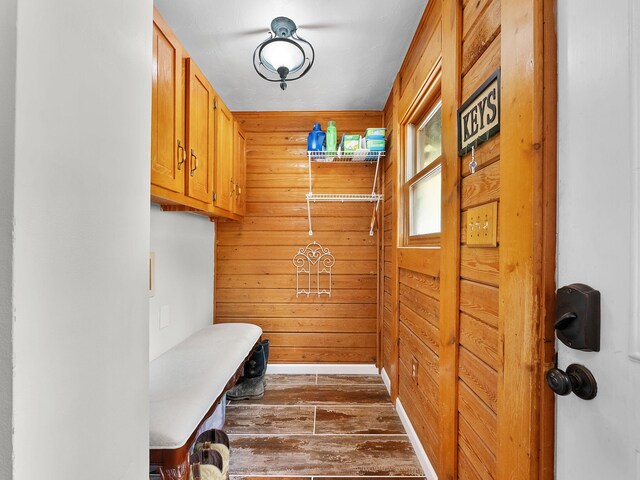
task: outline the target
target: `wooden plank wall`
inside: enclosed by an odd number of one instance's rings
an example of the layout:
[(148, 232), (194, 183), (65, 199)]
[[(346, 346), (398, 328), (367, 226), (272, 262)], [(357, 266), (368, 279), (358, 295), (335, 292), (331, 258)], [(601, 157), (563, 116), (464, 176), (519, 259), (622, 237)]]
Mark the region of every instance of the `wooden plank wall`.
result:
[[(461, 163), (461, 235), (460, 292), (458, 392), (458, 479), (475, 478), (496, 479), (497, 429), (497, 398), (499, 361), (498, 340), (499, 248), (475, 248), (466, 246), (466, 212), (469, 208), (500, 200), (500, 133), (476, 149), (475, 156), (478, 166), (475, 174), (471, 175), (469, 170), (470, 154), (463, 157)], [(468, 98), (500, 64), (500, 0), (463, 1), (462, 16), (461, 81), (462, 101)]]
[[(440, 479), (498, 479), (552, 478), (553, 454), (542, 443), (550, 441), (549, 427), (553, 421), (553, 403), (542, 387), (543, 361), (549, 362), (548, 333), (548, 297), (553, 297), (553, 243), (549, 239), (546, 252), (537, 251), (540, 270), (513, 267), (514, 274), (530, 275), (521, 281), (501, 272), (501, 231), (506, 218), (499, 212), (498, 247), (487, 248), (469, 247), (466, 242), (466, 218), (468, 209), (496, 201), (500, 212), (507, 201), (514, 212), (521, 208), (532, 220), (528, 242), (521, 238), (522, 246), (553, 234), (554, 179), (555, 159), (553, 151), (540, 167), (546, 173), (536, 176), (537, 184), (522, 183), (527, 192), (519, 191), (517, 175), (511, 178), (510, 197), (501, 196), (501, 134), (495, 136), (475, 150), (476, 174), (469, 172), (470, 154), (457, 158), (455, 111), (500, 65), (503, 52), (513, 47), (504, 43), (502, 0), (430, 0), (383, 112), (392, 148), (385, 164), (384, 247), (380, 273), (383, 277), (383, 366), (391, 379), (393, 396), (400, 399)], [(444, 218), (440, 248), (435, 251), (403, 246), (401, 187), (404, 149), (398, 143), (408, 115), (438, 68), (442, 70), (442, 96), (443, 136), (443, 212), (456, 218)], [(553, 2), (515, 0), (506, 19), (519, 27), (509, 32), (514, 39), (532, 30), (538, 43), (526, 43), (542, 56), (542, 14), (528, 15), (532, 2), (549, 17)], [(541, 109), (522, 137), (539, 141), (517, 151), (523, 162), (545, 143), (538, 137), (543, 124), (556, 125), (552, 97), (548, 97), (549, 117), (543, 120)], [(511, 265), (531, 265), (532, 251), (509, 249)], [(532, 105), (503, 102), (502, 107), (514, 119)], [(505, 364), (504, 351), (516, 353), (523, 347), (527, 350), (518, 357), (518, 363)], [(504, 384), (506, 378), (519, 378), (527, 388), (517, 391)], [(524, 305), (529, 309), (507, 319), (501, 311), (514, 310), (513, 305)], [(519, 51), (511, 68), (526, 69), (523, 63), (529, 55)], [(545, 77), (545, 91), (553, 93), (554, 81), (551, 74)], [(523, 405), (515, 419), (507, 406), (511, 404)], [(535, 210), (532, 203), (522, 203), (528, 196), (546, 207)], [(516, 286), (535, 283), (539, 286), (525, 292)], [(533, 64), (538, 78), (542, 78), (542, 62)], [(546, 425), (542, 434), (533, 420), (538, 418)], [(552, 32), (544, 32), (546, 42), (554, 42)], [(531, 334), (523, 345), (520, 331)], [(546, 52), (553, 52), (553, 43), (546, 43)], [(518, 138), (508, 138), (515, 149)], [(515, 425), (527, 426), (515, 433)], [(411, 370), (417, 362), (417, 376)], [(516, 172), (517, 165), (505, 170)]]
[(386, 159), (384, 181), (385, 191), (384, 210), (384, 298), (383, 365), (392, 382), (392, 393), (400, 399), (430, 459), (438, 471), (440, 436), (439, 345), (440, 302), (439, 255), (438, 249), (397, 248), (399, 231), (398, 226), (400, 211), (399, 196), (400, 158), (402, 154), (400, 118), (409, 108), (440, 56), (442, 42), (441, 1), (429, 2), (384, 110), (384, 116), (390, 148)]
[(393, 113), (394, 108), (394, 92), (392, 91), (384, 110), (385, 127), (387, 131), (387, 155), (384, 160), (383, 185), (384, 202), (382, 211), (383, 249), (380, 275), (382, 279), (382, 313), (381, 351), (382, 357), (381, 366), (389, 376), (397, 376), (397, 363), (396, 359), (397, 335), (394, 331), (395, 305), (394, 301), (396, 286), (394, 280), (395, 276), (394, 247), (396, 239), (394, 232), (395, 219), (394, 214), (394, 195), (396, 155), (395, 129)]
[[(234, 114), (247, 134), (247, 164), (246, 215), (244, 221), (218, 223), (216, 237), (215, 322), (251, 322), (263, 328), (264, 337), (271, 340), (270, 363), (372, 363), (376, 362), (378, 299), (378, 235), (368, 235), (373, 205), (356, 203), (325, 203), (312, 205), (313, 237), (308, 236), (306, 194), (309, 190), (306, 151), (307, 135), (314, 123), (320, 122), (325, 129), (328, 120), (335, 120), (339, 133), (362, 133), (366, 128), (382, 126), (382, 112), (239, 112)], [(330, 249), (336, 260), (333, 270), (332, 296), (296, 296), (296, 278), (292, 259), (297, 250), (313, 240)], [(375, 168), (366, 164), (314, 164), (313, 169), (314, 193), (371, 193)]]

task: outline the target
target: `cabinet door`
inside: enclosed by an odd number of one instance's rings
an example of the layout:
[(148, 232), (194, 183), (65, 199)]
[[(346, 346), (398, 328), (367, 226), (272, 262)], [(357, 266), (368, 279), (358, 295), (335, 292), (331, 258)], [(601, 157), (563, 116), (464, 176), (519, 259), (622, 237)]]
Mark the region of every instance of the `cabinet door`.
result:
[(234, 164), (233, 152), (234, 148), (234, 120), (232, 114), (223, 102), (217, 97), (216, 102), (216, 198), (215, 205), (230, 212), (233, 211), (235, 201), (233, 164)]
[(239, 123), (235, 120), (234, 125), (234, 137), (235, 141), (234, 156), (234, 172), (235, 192), (235, 206), (234, 213), (244, 216), (245, 210), (246, 194), (245, 196), (246, 174), (246, 137), (244, 131), (239, 127)]
[(181, 194), (184, 190), (184, 138), (182, 48), (176, 37), (156, 11), (154, 11), (153, 40), (152, 118), (151, 173), (151, 183)]
[(204, 75), (191, 59), (186, 59), (188, 81), (186, 90), (187, 118), (187, 196), (208, 203), (212, 203), (213, 185), (214, 131), (214, 91)]

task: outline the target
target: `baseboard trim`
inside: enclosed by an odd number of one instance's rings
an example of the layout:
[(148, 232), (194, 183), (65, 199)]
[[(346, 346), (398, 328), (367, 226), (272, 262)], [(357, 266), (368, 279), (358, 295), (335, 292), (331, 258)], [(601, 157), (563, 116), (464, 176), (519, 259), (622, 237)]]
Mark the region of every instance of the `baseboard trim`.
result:
[(399, 398), (396, 401), (396, 410), (405, 429), (419, 461), (424, 471), (427, 480), (438, 480), (437, 475), (415, 431), (405, 411)]
[(388, 393), (391, 394), (391, 388), (390, 379), (385, 369), (383, 367), (381, 371), (381, 376), (384, 384), (387, 389)]
[(267, 374), (359, 374), (376, 375), (379, 373), (377, 367), (373, 364), (269, 364), (267, 368)]

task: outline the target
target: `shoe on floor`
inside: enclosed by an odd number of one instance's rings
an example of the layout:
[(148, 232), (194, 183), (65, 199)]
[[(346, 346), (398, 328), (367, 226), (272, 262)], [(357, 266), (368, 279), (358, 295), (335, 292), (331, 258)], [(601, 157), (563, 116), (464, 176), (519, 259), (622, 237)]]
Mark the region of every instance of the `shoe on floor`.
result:
[(217, 429), (213, 429), (202, 432), (198, 437), (195, 442), (195, 450), (198, 451), (202, 449), (202, 444), (209, 443), (216, 443), (225, 445), (228, 448), (230, 444), (229, 439), (227, 435), (223, 430)]
[(268, 364), (270, 343), (269, 339), (266, 339), (261, 342), (261, 344), (263, 347), (265, 359), (265, 371), (264, 369), (262, 376), (263, 380), (263, 384), (266, 388), (267, 383), (266, 376), (266, 368)]
[[(205, 450), (195, 451), (189, 455), (189, 463), (192, 465), (198, 464), (203, 465), (211, 465), (216, 467), (222, 472), (224, 468), (224, 461), (223, 454), (217, 450), (211, 449), (207, 449)], [(227, 449), (227, 463), (228, 461), (228, 447)]]
[(190, 454), (189, 461), (191, 463), (189, 480), (228, 480), (229, 464), (230, 459), (228, 443), (228, 438), (225, 433), (219, 430), (205, 432), (200, 437), (207, 433), (210, 438), (218, 439), (225, 443), (212, 443), (206, 440), (196, 444), (194, 451)]
[(190, 470), (190, 475), (189, 480), (227, 480), (227, 478), (217, 467), (213, 465), (199, 464), (192, 464)]
[(259, 377), (245, 379), (245, 381), (236, 385), (232, 389), (227, 392), (227, 399), (234, 401), (243, 400), (257, 400), (262, 398), (264, 394), (264, 382), (263, 375)]

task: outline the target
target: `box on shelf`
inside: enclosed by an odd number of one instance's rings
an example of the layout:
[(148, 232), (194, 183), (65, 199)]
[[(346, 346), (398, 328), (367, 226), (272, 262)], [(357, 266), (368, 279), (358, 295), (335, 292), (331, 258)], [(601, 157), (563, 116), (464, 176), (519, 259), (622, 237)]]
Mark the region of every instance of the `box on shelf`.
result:
[(376, 135), (366, 136), (366, 148), (369, 150), (378, 152), (379, 151), (384, 151), (386, 147), (386, 142), (384, 136)]
[(360, 147), (360, 135), (355, 135), (343, 134), (341, 144), (341, 148), (343, 152), (352, 152), (356, 150)]
[(379, 127), (381, 128), (367, 128), (365, 132), (365, 137), (376, 136), (380, 136), (385, 137), (386, 135), (386, 128), (385, 128)]

